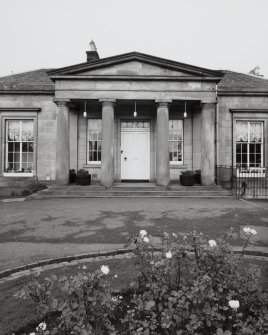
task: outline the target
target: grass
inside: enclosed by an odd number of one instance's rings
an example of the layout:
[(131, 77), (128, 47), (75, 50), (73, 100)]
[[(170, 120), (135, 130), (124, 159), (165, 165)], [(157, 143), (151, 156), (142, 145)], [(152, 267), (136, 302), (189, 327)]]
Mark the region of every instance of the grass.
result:
[[(0, 284), (0, 335), (22, 334), (26, 332), (27, 335), (34, 329), (39, 322), (43, 321), (36, 313), (36, 304), (32, 301), (30, 297), (24, 300), (13, 296), (16, 293), (28, 284), (32, 277), (23, 277), (18, 279), (10, 281)], [(86, 262), (82, 262), (77, 265), (72, 265), (66, 266), (56, 269), (41, 272), (42, 276), (47, 277), (53, 274), (59, 276), (63, 275), (68, 276), (74, 275), (81, 271), (92, 272), (100, 268), (103, 264), (109, 266), (110, 270), (109, 276), (112, 283), (112, 287), (116, 290), (128, 288), (135, 275), (134, 269), (131, 260), (127, 258), (117, 259)], [(245, 263), (253, 263), (259, 265), (262, 270), (262, 275), (261, 284), (264, 289), (268, 290), (268, 263), (266, 260), (246, 259)], [(87, 267), (86, 269), (82, 269), (83, 265)], [(60, 294), (60, 290), (54, 294)], [(117, 278), (113, 277), (118, 274)]]
[[(30, 297), (25, 300), (14, 296), (15, 294), (28, 284), (32, 277), (23, 277), (18, 279), (10, 281), (0, 284), (0, 335), (10, 335), (14, 332), (19, 335), (22, 330), (27, 330), (29, 334), (35, 325), (42, 321), (36, 313), (36, 303), (34, 303)], [(59, 276), (64, 275), (69, 276), (77, 274), (79, 272), (84, 271), (93, 272), (101, 267), (101, 265), (109, 265), (110, 271), (109, 276), (112, 282), (112, 287), (116, 290), (129, 287), (132, 277), (133, 270), (132, 263), (129, 259), (116, 259), (112, 260), (105, 260), (93, 262), (85, 262), (78, 265), (71, 266), (67, 266), (60, 268), (41, 272), (41, 275), (47, 277), (53, 274)], [(88, 268), (84, 270), (81, 269), (84, 265)], [(117, 273), (118, 277), (114, 278)]]

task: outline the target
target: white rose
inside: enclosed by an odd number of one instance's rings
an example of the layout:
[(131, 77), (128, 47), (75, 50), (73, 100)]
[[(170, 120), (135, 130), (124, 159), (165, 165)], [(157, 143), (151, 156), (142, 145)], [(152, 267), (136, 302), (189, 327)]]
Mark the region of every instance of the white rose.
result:
[(141, 238), (144, 238), (147, 234), (146, 230), (140, 230), (139, 234)]
[(244, 227), (243, 230), (245, 234), (250, 234), (251, 232), (251, 228), (249, 227)]
[(149, 243), (149, 238), (145, 236), (143, 239), (144, 242)]
[(171, 257), (172, 259), (172, 255), (171, 251), (168, 251), (166, 254), (166, 258), (170, 259)]
[(36, 329), (38, 331), (45, 331), (46, 329), (46, 324), (47, 323), (43, 322), (39, 324)]
[(257, 233), (258, 232), (254, 229), (251, 229), (251, 234), (256, 235)]
[(213, 247), (217, 245), (216, 241), (214, 240), (209, 240), (208, 242), (211, 248), (212, 247)]
[(234, 309), (238, 309), (240, 305), (240, 304), (238, 300), (231, 300), (228, 302), (230, 307)]
[(102, 265), (101, 268), (101, 272), (106, 275), (110, 272), (108, 271), (110, 271), (108, 266)]

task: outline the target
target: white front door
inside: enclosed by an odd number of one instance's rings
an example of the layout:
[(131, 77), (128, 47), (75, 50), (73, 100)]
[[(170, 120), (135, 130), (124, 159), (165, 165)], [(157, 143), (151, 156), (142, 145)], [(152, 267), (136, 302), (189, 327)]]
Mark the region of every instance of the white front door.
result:
[[(150, 180), (150, 128), (148, 127), (149, 123), (147, 122), (136, 122), (136, 123), (136, 127), (131, 127), (135, 122), (123, 122), (121, 130), (121, 180)], [(127, 124), (129, 128), (122, 127)]]

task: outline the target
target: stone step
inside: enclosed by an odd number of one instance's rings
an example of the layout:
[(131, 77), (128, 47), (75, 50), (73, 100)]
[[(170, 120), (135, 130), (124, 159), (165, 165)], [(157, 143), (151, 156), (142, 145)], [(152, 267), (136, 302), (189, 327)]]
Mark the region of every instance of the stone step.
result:
[(197, 190), (138, 190), (123, 190), (121, 189), (117, 190), (113, 189), (103, 190), (87, 190), (79, 189), (81, 190), (57, 189), (51, 190), (47, 190), (41, 191), (28, 197), (28, 198), (33, 199), (65, 198), (106, 198), (119, 197), (123, 198), (128, 197), (151, 197), (149, 198), (158, 197), (179, 197), (210, 197), (208, 198), (217, 197), (228, 197), (233, 195), (229, 192), (221, 189), (211, 190), (210, 191), (201, 189)]

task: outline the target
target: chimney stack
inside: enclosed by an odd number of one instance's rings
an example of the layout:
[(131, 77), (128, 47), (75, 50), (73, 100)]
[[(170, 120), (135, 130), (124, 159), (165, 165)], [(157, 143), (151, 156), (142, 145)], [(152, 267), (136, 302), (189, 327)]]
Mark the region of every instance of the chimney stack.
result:
[(88, 51), (86, 51), (87, 57), (87, 62), (91, 62), (99, 59), (100, 58), (98, 54), (97, 49), (93, 40), (89, 43), (90, 46), (90, 50)]

